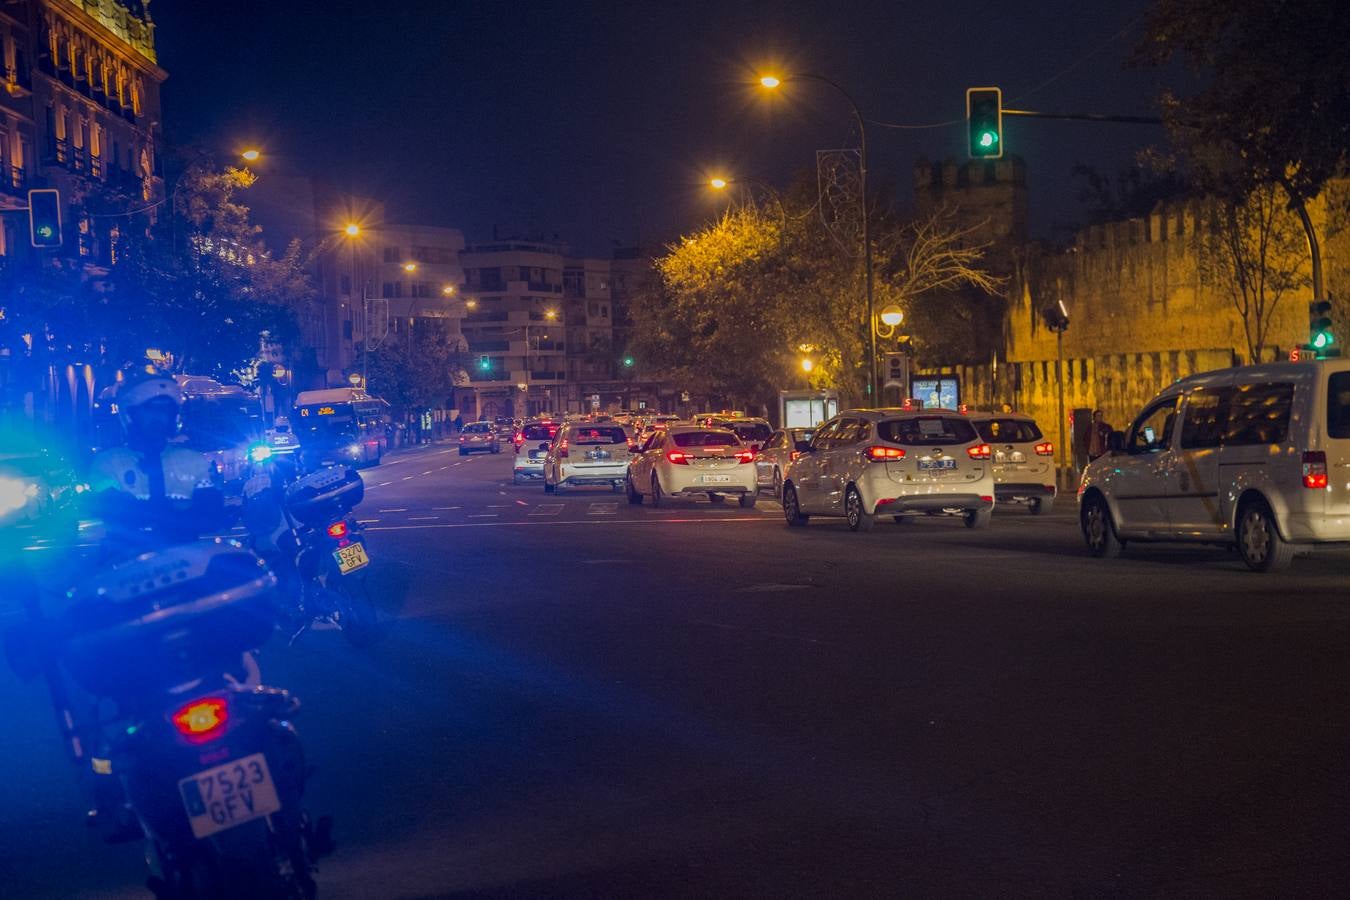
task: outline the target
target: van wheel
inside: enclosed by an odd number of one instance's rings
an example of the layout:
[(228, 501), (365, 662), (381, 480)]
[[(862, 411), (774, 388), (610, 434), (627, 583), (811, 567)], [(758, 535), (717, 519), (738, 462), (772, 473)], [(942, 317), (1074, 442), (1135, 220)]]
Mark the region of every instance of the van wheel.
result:
[(1082, 512), (1080, 525), (1090, 554), (1099, 558), (1114, 558), (1119, 556), (1125, 544), (1117, 536), (1108, 506), (1103, 498), (1095, 494), (1086, 501)]
[(963, 518), (964, 523), (967, 528), (978, 530), (988, 528), (992, 520), (992, 509), (977, 509), (964, 511)]
[(796, 527), (805, 526), (809, 520), (809, 516), (801, 512), (795, 487), (790, 484), (786, 484), (783, 489), (783, 496), (782, 505), (786, 522), (789, 526)]
[(875, 516), (865, 510), (861, 496), (855, 487), (850, 486), (846, 492), (845, 501), (845, 514), (849, 528), (853, 531), (863, 533), (871, 531), (875, 521)]
[(1294, 548), (1279, 535), (1273, 514), (1265, 502), (1253, 499), (1243, 505), (1238, 515), (1237, 540), (1238, 550), (1247, 566), (1253, 571), (1262, 572), (1281, 571), (1289, 566), (1294, 556)]

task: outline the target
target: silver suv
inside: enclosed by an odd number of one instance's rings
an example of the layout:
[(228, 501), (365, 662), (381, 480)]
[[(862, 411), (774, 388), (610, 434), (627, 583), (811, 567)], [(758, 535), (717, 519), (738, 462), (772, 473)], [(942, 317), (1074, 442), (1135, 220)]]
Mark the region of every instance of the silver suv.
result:
[(968, 417), (951, 410), (866, 409), (845, 411), (818, 428), (809, 446), (786, 470), (782, 494), (783, 513), (789, 525), (804, 525), (812, 515), (843, 516), (853, 531), (870, 531), (877, 515), (891, 514), (898, 523), (907, 515), (960, 515), (969, 528), (985, 528), (990, 523), (995, 497), (991, 447), (980, 438)]

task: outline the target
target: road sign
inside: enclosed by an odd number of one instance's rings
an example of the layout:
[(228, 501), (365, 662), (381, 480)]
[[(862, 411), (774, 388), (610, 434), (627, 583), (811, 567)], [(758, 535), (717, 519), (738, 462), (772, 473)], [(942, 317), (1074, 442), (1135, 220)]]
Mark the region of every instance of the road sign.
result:
[(908, 387), (908, 377), (909, 371), (907, 355), (905, 352), (888, 352), (884, 354), (883, 371), (883, 387), (888, 388), (894, 387), (903, 390)]

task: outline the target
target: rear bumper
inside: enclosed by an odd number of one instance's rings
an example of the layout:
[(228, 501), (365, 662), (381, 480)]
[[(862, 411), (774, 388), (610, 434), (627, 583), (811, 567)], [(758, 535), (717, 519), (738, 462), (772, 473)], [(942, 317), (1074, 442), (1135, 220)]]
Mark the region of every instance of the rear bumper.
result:
[[(723, 468), (715, 472), (699, 472), (688, 466), (669, 466), (663, 479), (663, 490), (672, 495), (687, 494), (705, 494), (709, 493), (730, 494), (758, 493), (759, 487), (754, 465), (747, 465)], [(712, 474), (729, 476), (729, 480), (724, 482), (700, 482), (695, 479)]]
[(962, 493), (950, 494), (928, 494), (880, 500), (875, 509), (875, 514), (896, 514), (910, 512), (940, 512), (947, 509), (974, 510), (993, 509), (994, 501), (981, 495)]
[(560, 483), (567, 485), (610, 484), (624, 481), (627, 474), (627, 464), (583, 469), (563, 466), (560, 472)]
[(1024, 483), (1000, 483), (995, 485), (995, 496), (999, 501), (1027, 500), (1032, 499), (1055, 498), (1057, 494), (1057, 489), (1055, 485)]
[(535, 460), (517, 458), (514, 462), (513, 467), (514, 474), (543, 477), (544, 472), (544, 463), (543, 459)]

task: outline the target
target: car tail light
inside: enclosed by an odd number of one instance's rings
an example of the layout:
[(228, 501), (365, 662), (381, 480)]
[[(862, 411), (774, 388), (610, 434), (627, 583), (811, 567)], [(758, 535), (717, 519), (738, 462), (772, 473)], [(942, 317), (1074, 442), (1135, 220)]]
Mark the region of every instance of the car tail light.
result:
[(1325, 489), (1328, 485), (1327, 463), (1325, 451), (1305, 451), (1302, 455), (1302, 476), (1304, 487), (1310, 489)]
[(753, 462), (755, 458), (755, 453), (753, 449), (747, 449), (736, 452), (735, 456), (739, 464), (745, 464)]
[(568, 449), (568, 442), (565, 440), (558, 444), (556, 455), (559, 458), (566, 458), (569, 456)]
[(513, 440), (518, 449), (522, 445), (525, 439), (522, 431), (515, 433)]
[(876, 462), (881, 461), (896, 461), (905, 458), (906, 452), (904, 449), (879, 445), (866, 448), (865, 454), (869, 460)]
[(685, 465), (689, 465), (690, 454), (677, 450), (667, 451), (666, 457), (669, 462), (673, 464)]
[(229, 720), (228, 701), (223, 697), (206, 697), (196, 699), (179, 708), (171, 717), (171, 721), (182, 736), (195, 743), (199, 743), (212, 740), (222, 732)]
[(801, 457), (801, 451), (796, 450), (791, 450), (790, 453), (790, 461), (795, 461)]
[(967, 447), (967, 453), (971, 459), (980, 460), (987, 460), (991, 458), (992, 454), (992, 450), (989, 444), (979, 444)]
[(1054, 443), (1046, 441), (1035, 445), (1035, 453), (1039, 456), (1053, 456), (1054, 452)]
[(331, 538), (338, 539), (345, 537), (347, 535), (348, 529), (346, 522), (339, 521), (327, 527), (327, 533)]

